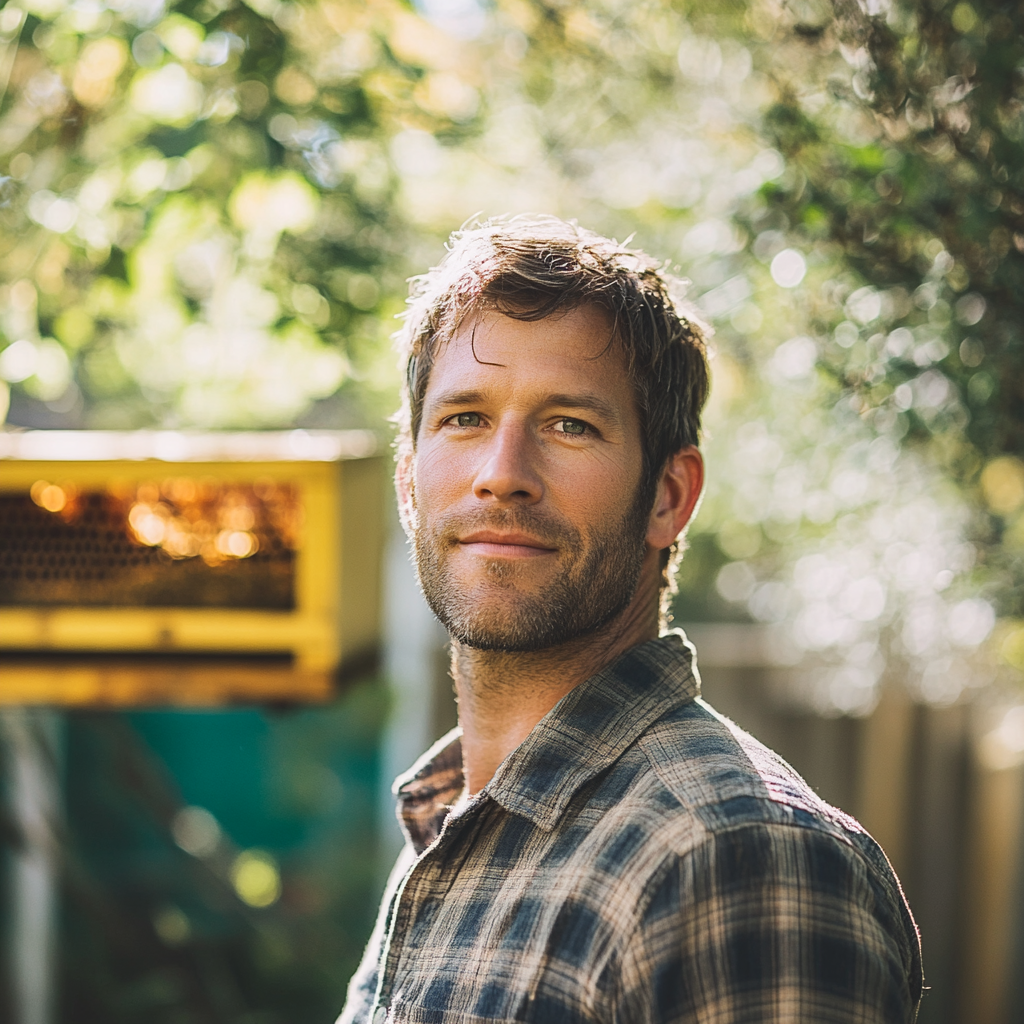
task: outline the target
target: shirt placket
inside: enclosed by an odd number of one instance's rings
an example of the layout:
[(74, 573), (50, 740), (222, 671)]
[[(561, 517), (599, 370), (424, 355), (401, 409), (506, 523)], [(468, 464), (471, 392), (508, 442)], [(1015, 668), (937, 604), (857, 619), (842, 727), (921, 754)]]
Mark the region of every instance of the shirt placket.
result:
[(431, 899), (440, 900), (451, 885), (458, 870), (451, 870), (451, 863), (459, 864), (462, 858), (452, 857), (456, 843), (470, 841), (474, 823), (479, 819), (481, 804), (477, 803), (453, 819), (447, 819), (439, 836), (414, 862), (392, 898), (389, 914), (389, 926), (381, 957), (382, 968), (370, 1021), (374, 1024), (386, 1024), (396, 983), (401, 977), (403, 955), (406, 951), (409, 935), (425, 903)]

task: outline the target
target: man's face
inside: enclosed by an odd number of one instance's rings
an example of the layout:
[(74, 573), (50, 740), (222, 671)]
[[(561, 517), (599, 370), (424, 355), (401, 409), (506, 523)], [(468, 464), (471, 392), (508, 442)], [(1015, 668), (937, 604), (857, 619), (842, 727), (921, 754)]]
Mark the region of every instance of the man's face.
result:
[(455, 639), (476, 648), (519, 651), (543, 649), (595, 631), (627, 606), (635, 593), (644, 554), (650, 501), (638, 493), (643, 469), (639, 421), (623, 355), (610, 340), (610, 324), (600, 309), (587, 307), (531, 323), (487, 311), (473, 318), (439, 352), (431, 372), (415, 454), (399, 474), (399, 491), (414, 536), (418, 571), (427, 601)]

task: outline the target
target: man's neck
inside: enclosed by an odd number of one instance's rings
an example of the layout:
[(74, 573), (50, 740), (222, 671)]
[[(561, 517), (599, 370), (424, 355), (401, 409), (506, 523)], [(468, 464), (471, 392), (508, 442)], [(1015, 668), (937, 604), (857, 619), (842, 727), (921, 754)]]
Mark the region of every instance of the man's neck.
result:
[(604, 668), (633, 646), (657, 636), (660, 571), (645, 565), (636, 594), (627, 608), (597, 632), (556, 647), (534, 652), (482, 651), (452, 641), (452, 669), (459, 706), (459, 719), (463, 732), (462, 746), (464, 770), (468, 792), (473, 795), (485, 786), (507, 755), (522, 743), (539, 721), (572, 689)]

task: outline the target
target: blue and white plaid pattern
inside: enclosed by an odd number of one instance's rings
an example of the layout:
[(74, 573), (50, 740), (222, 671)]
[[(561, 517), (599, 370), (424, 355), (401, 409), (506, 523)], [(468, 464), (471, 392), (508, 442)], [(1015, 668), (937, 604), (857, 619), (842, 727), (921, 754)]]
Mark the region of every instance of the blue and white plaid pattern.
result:
[(853, 819), (822, 801), (784, 761), (701, 701), (691, 647), (676, 633), (638, 646), (566, 696), (507, 759), (481, 793), (453, 811), (463, 787), (459, 733), (450, 733), (395, 783), (408, 842), (389, 883), (379, 919), (338, 1024), (482, 1024), (496, 1021), (736, 1024), (740, 1022), (824, 1022), (842, 1024), (913, 1021), (923, 986), (918, 932), (897, 880), (880, 848)]

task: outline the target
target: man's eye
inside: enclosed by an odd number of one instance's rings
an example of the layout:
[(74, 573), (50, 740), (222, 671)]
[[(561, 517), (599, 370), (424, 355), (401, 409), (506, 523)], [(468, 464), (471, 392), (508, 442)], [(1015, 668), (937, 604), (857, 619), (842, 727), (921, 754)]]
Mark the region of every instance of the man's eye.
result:
[(567, 418), (563, 418), (559, 424), (561, 431), (566, 434), (579, 436), (587, 432), (587, 424), (578, 420)]
[(475, 427), (480, 426), (481, 422), (480, 415), (476, 413), (460, 413), (454, 419), (456, 425), (462, 427)]

